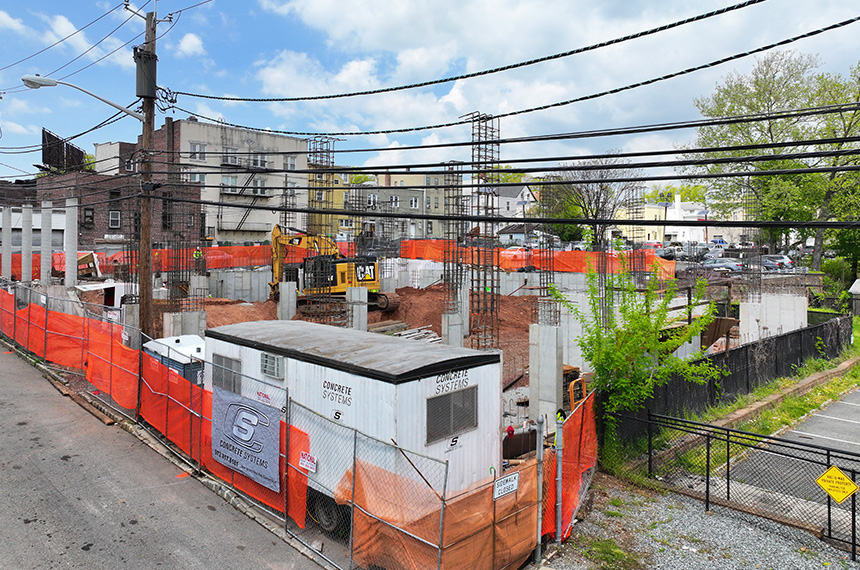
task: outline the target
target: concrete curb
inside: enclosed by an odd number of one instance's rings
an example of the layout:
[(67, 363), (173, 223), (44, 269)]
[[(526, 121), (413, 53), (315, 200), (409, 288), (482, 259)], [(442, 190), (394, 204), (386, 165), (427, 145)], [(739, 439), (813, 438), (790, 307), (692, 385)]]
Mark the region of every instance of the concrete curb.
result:
[(59, 392), (73, 401), (106, 425), (114, 425), (126, 431), (181, 470), (211, 490), (231, 506), (279, 538), (285, 543), (324, 570), (337, 570), (337, 567), (322, 558), (313, 550), (286, 532), (276, 519), (219, 481), (194, 468), (182, 460), (162, 442), (131, 420), (119, 414), (107, 406), (90, 397), (71, 391), (61, 377), (49, 368), (40, 360), (24, 352), (16, 345), (1, 337), (0, 343), (41, 372), (43, 377)]

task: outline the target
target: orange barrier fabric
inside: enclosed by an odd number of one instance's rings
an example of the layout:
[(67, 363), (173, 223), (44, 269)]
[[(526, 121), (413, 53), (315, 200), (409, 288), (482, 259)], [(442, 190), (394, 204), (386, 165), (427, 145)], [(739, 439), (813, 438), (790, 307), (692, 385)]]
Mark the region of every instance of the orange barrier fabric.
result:
[[(355, 562), (362, 567), (377, 566), (418, 570), (436, 567), (440, 550), (430, 545), (438, 544), (442, 499), (426, 483), (401, 476), (359, 459), (356, 463), (354, 499), (357, 508), (353, 509), (353, 554)], [(445, 502), (442, 537), (442, 568), (486, 570), (517, 568), (527, 559), (535, 545), (534, 531), (537, 512), (536, 463), (532, 461), (506, 473), (520, 472), (518, 491), (493, 501), (493, 479), (476, 484), (469, 490)], [(339, 504), (349, 503), (353, 496), (351, 471), (347, 471), (336, 488), (335, 498)]]
[(85, 344), (84, 339), (86, 323), (84, 318), (74, 315), (70, 315), (54, 311), (49, 311), (47, 321), (48, 327), (45, 359), (70, 368), (83, 369)]
[(119, 406), (128, 409), (136, 409), (139, 363), (139, 351), (124, 346), (121, 342), (121, 334), (122, 326), (88, 319), (87, 336), (87, 359), (85, 363), (86, 379), (100, 390), (110, 395)]
[(4, 290), (0, 290), (0, 329), (7, 337), (12, 338), (14, 329), (15, 309), (15, 304), (14, 295)]
[(287, 514), (300, 528), (304, 529), (306, 524), (306, 511), (308, 479), (306, 470), (298, 467), (302, 452), (310, 452), (309, 437), (307, 433), (291, 425), (289, 435), (289, 466), (286, 473), (287, 501)]

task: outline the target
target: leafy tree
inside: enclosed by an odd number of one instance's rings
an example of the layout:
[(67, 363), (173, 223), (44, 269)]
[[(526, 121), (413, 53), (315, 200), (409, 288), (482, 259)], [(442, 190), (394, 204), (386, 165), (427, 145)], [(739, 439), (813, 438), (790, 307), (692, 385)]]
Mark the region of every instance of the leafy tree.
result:
[[(639, 410), (656, 389), (676, 376), (692, 382), (702, 383), (720, 376), (723, 372), (701, 358), (702, 349), (684, 358), (674, 355), (677, 349), (701, 333), (714, 318), (716, 308), (713, 302), (708, 303), (702, 315), (687, 325), (687, 312), (670, 310), (677, 292), (674, 280), (663, 290), (664, 283), (657, 279), (655, 267), (644, 291), (637, 291), (633, 274), (626, 270), (613, 274), (599, 275), (590, 267), (587, 275), (587, 311), (574, 304), (554, 287), (549, 288), (551, 297), (566, 307), (582, 326), (582, 333), (578, 341), (584, 358), (594, 371), (593, 387), (605, 393), (605, 404), (607, 435), (613, 435), (617, 424), (614, 414)], [(706, 282), (700, 279), (696, 285), (691, 308), (703, 302)], [(626, 259), (621, 255), (621, 263), (626, 266)]]
[(693, 202), (706, 203), (706, 186), (702, 185), (682, 185), (680, 186), (653, 184), (649, 190), (643, 193), (642, 197), (645, 202), (650, 203), (655, 203), (663, 201), (666, 196), (672, 196), (674, 201), (674, 195), (680, 195), (681, 202)]
[[(638, 171), (624, 167), (631, 161), (618, 157), (610, 156), (589, 161), (561, 164), (559, 170), (545, 178), (540, 191), (541, 213), (544, 217), (565, 218), (584, 218), (594, 220), (615, 218), (619, 207), (637, 191), (640, 186), (638, 182), (627, 182), (620, 179), (633, 178), (639, 175)], [(604, 249), (607, 244), (606, 232), (607, 226), (596, 221), (591, 224), (595, 247), (599, 250)]]
[[(729, 74), (712, 95), (694, 100), (703, 116), (712, 118), (756, 114), (773, 114), (781, 111), (857, 102), (860, 98), (860, 65), (854, 67), (848, 76), (813, 73), (819, 64), (818, 57), (788, 51), (770, 53), (758, 59), (753, 70), (747, 75)], [(777, 118), (761, 121), (715, 125), (699, 128), (696, 146), (721, 149), (704, 155), (713, 158), (773, 155), (774, 162), (749, 161), (742, 163), (707, 165), (696, 170), (712, 173), (748, 171), (752, 174), (767, 170), (819, 167), (836, 167), (858, 163), (855, 156), (793, 158), (789, 161), (781, 155), (801, 151), (857, 148), (857, 143), (844, 142), (835, 144), (799, 145), (741, 151), (723, 148), (730, 146), (775, 143), (791, 143), (795, 141), (850, 137), (860, 134), (860, 111), (848, 111), (803, 117)], [(834, 216), (833, 204), (844, 187), (841, 181), (847, 174), (838, 172), (804, 175), (755, 176), (714, 179), (710, 184), (709, 208), (725, 214), (746, 206), (754, 207), (748, 216), (769, 220), (790, 219), (826, 221)], [(819, 270), (825, 232), (819, 229), (816, 233), (812, 267)], [(772, 240), (785, 239), (784, 235), (771, 236)]]
[(505, 184), (514, 184), (523, 182), (524, 173), (514, 171), (511, 165), (505, 165), (503, 166), (497, 166), (495, 176), (497, 182)]

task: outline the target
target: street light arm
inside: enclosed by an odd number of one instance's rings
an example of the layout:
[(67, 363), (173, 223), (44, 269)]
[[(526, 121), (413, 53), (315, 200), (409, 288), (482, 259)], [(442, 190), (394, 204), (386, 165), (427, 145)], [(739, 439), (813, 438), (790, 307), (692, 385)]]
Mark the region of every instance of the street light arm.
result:
[(142, 122), (145, 120), (143, 115), (100, 96), (74, 84), (55, 79), (32, 75), (26, 75), (22, 77), (23, 84), (32, 89), (37, 89), (41, 87), (48, 87), (58, 85), (64, 85), (76, 89), (101, 101), (106, 104), (111, 106), (120, 111), (137, 119)]

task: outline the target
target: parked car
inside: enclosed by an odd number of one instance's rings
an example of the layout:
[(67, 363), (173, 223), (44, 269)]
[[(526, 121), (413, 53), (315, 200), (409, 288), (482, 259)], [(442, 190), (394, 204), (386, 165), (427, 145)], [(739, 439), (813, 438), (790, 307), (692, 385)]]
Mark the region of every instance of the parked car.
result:
[(743, 266), (740, 259), (732, 258), (724, 258), (715, 258), (707, 259), (702, 262), (701, 267), (707, 270), (718, 271), (723, 271), (734, 272), (741, 271)]
[(670, 260), (676, 260), (676, 249), (669, 247), (660, 248), (655, 250), (655, 254), (663, 259)]
[(795, 262), (790, 257), (786, 255), (776, 254), (770, 254), (763, 256), (764, 258), (770, 260), (779, 264), (781, 270), (789, 270), (795, 268)]
[(782, 270), (783, 266), (779, 262), (768, 258), (768, 256), (752, 256), (745, 259), (744, 261), (748, 268), (755, 270), (761, 269), (766, 272)]

